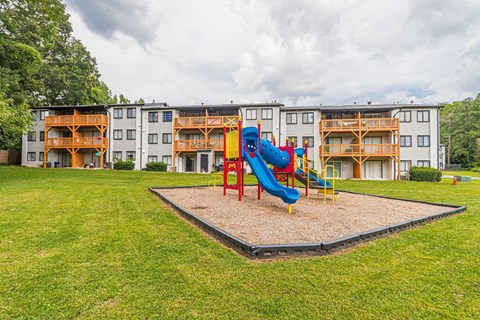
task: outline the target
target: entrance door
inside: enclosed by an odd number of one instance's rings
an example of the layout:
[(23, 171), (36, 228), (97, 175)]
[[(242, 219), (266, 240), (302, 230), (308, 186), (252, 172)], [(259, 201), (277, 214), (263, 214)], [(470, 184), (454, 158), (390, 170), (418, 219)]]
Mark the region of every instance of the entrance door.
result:
[(195, 170), (195, 157), (193, 156), (187, 156), (186, 159), (186, 172), (194, 172)]
[(63, 152), (62, 155), (62, 162), (61, 166), (64, 167), (71, 167), (72, 165), (72, 155), (68, 152)]
[(92, 161), (90, 162), (94, 163), (94, 164), (97, 169), (100, 165), (100, 157), (96, 155), (98, 153), (95, 151), (93, 152), (92, 153)]
[(382, 162), (381, 160), (372, 160), (370, 161), (365, 161), (363, 166), (364, 178), (367, 179), (382, 179), (383, 177)]
[(206, 154), (201, 154), (200, 164), (201, 168), (200, 168), (202, 172), (209, 172), (209, 168), (208, 161), (209, 156)]

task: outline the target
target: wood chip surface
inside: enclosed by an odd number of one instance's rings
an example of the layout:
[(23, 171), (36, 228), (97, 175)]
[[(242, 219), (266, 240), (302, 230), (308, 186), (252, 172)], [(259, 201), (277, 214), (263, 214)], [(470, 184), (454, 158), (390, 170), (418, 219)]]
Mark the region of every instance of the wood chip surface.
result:
[(257, 187), (245, 187), (245, 195), (239, 202), (237, 190), (227, 190), (227, 195), (223, 197), (223, 188), (218, 186), (215, 192), (212, 188), (195, 188), (161, 189), (157, 190), (176, 204), (226, 232), (231, 234), (252, 244), (275, 244), (318, 243), (398, 223), (435, 213), (446, 212), (449, 208), (440, 206), (347, 193), (340, 193), (337, 201), (333, 203), (329, 200), (327, 204), (323, 204), (323, 195), (317, 195), (315, 189), (308, 200), (304, 194), (304, 189), (299, 189), (301, 197), (293, 207), (293, 213), (288, 215), (287, 206), (280, 198), (272, 196), (265, 191), (261, 195), (261, 200), (257, 200)]

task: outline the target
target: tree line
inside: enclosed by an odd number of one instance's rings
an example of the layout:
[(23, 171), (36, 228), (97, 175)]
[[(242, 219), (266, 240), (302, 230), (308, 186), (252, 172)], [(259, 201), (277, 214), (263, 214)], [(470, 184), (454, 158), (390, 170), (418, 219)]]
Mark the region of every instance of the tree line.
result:
[[(93, 104), (117, 103), (118, 99), (112, 94), (107, 85), (101, 80), (95, 59), (79, 39), (72, 36), (72, 27), (64, 4), (59, 0), (0, 0), (0, 149), (16, 148), (20, 146), (21, 137), (31, 126), (30, 106)], [(120, 102), (130, 102), (120, 94)]]
[(456, 101), (451, 103), (447, 103), (440, 113), (441, 131), (441, 139), (447, 150), (447, 157), (450, 156), (450, 163), (455, 164), (460, 164), (464, 167), (480, 167), (480, 94), (475, 98), (467, 98), (461, 101)]

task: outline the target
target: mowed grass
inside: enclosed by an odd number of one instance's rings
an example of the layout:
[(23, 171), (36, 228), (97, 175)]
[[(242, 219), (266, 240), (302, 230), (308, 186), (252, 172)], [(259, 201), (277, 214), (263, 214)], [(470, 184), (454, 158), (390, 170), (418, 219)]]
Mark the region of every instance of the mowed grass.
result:
[(51, 169), (35, 169), (0, 166), (0, 318), (57, 319), (117, 319), (121, 318), (158, 319), (438, 319), (480, 319), (480, 181), (452, 185), (451, 179), (438, 183), (425, 183), (381, 181), (338, 181), (338, 187), (343, 189), (406, 198), (467, 205), (469, 212), (359, 246), (344, 253), (330, 256), (270, 261), (251, 261), (236, 254), (205, 235), (179, 217), (147, 190), (147, 186), (193, 185), (208, 183), (209, 175)]
[(464, 171), (442, 171), (442, 175), (445, 176), (462, 176), (479, 177), (480, 179), (480, 173), (479, 173), (472, 171), (468, 171), (462, 170)]

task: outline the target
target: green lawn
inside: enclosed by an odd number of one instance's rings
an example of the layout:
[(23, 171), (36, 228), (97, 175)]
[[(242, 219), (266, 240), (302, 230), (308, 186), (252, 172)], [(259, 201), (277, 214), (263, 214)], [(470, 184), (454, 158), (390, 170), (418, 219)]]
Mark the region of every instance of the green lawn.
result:
[(480, 177), (480, 173), (475, 172), (471, 171), (442, 171), (442, 175), (445, 176), (465, 176), (476, 177)]
[(0, 318), (61, 319), (79, 318), (100, 319), (106, 318), (171, 319), (412, 319), (480, 319), (480, 181), (452, 185), (450, 180), (440, 183), (338, 181), (338, 187), (349, 190), (423, 200), (468, 205), (467, 213), (447, 218), (425, 226), (362, 245), (343, 253), (331, 256), (273, 261), (251, 261), (234, 253), (206, 236), (180, 218), (148, 191), (147, 186), (206, 184), (210, 176), (162, 173), (19, 168), (0, 166)]

